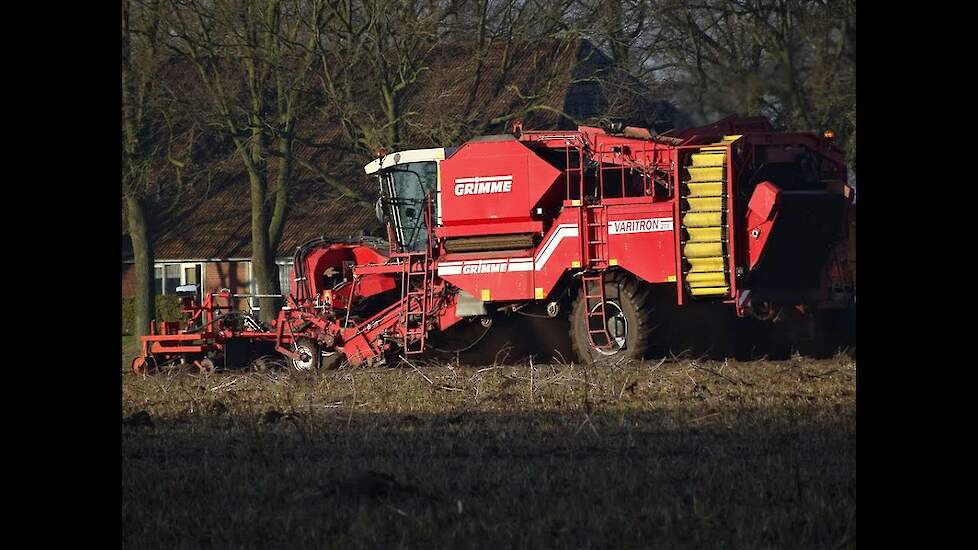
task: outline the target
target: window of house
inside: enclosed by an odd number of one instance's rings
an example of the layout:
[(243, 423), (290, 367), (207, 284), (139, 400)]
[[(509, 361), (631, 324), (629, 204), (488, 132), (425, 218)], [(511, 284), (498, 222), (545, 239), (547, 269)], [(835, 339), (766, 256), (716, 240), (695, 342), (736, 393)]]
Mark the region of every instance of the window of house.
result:
[(292, 281), (292, 262), (281, 260), (276, 262), (278, 266), (278, 270), (280, 287), (283, 297), (287, 297), (289, 295)]
[[(291, 272), (292, 260), (277, 260), (278, 274), (281, 293), (283, 298), (287, 297), (290, 290), (290, 286), (292, 278)], [(250, 280), (249, 287), (249, 294), (255, 295), (259, 294), (258, 286), (251, 267), (251, 263), (248, 261), (248, 275)], [(253, 311), (260, 311), (260, 298), (249, 298), (250, 309)]]
[(162, 264), (156, 264), (154, 270), (155, 278), (154, 282), (156, 294), (174, 294), (179, 286), (194, 284), (198, 285), (198, 299), (202, 296), (203, 289), (201, 283), (202, 279), (203, 267), (201, 263), (164, 263)]

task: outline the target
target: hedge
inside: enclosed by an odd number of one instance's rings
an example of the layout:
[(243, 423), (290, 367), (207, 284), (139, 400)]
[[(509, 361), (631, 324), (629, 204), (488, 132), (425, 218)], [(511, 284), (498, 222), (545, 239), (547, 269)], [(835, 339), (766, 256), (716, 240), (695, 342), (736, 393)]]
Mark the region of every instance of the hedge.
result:
[[(180, 300), (178, 295), (156, 295), (155, 299), (156, 309), (156, 317), (157, 321), (177, 321), (182, 319), (182, 315), (180, 311)], [(134, 319), (134, 297), (122, 297), (122, 335), (129, 335), (133, 333)]]

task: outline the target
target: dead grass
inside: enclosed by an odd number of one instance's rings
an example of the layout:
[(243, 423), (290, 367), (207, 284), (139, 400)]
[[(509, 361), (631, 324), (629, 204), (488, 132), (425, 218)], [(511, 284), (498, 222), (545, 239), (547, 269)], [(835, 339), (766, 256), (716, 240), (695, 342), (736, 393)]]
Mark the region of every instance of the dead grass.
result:
[(339, 547), (585, 548), (634, 547), (838, 548), (855, 546), (855, 363), (842, 355), (832, 360), (767, 362), (648, 362), (602, 369), (557, 364), (492, 367), (424, 366), (311, 373), (269, 372), (200, 376), (189, 372), (139, 376), (123, 374), (123, 531), (125, 547)]

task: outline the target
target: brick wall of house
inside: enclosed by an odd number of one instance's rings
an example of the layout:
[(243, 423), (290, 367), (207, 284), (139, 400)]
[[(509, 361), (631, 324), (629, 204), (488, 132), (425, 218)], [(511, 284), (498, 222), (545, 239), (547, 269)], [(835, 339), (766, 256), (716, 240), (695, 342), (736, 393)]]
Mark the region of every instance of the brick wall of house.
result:
[(241, 293), (247, 291), (248, 279), (248, 266), (247, 262), (210, 262), (204, 264), (204, 289), (207, 291), (214, 291), (224, 288), (228, 288), (234, 293)]
[[(250, 290), (249, 261), (236, 261), (234, 262), (204, 262), (202, 266), (203, 289), (204, 293), (217, 291), (223, 288), (229, 288), (233, 294), (247, 294)], [(135, 270), (133, 264), (122, 264), (121, 285), (122, 297), (132, 297), (135, 293)], [(247, 309), (247, 299), (240, 299), (238, 306)]]
[[(232, 294), (246, 294), (250, 292), (249, 262), (243, 261), (233, 262), (210, 262), (204, 264), (204, 292), (211, 292), (217, 291), (223, 288), (229, 288)], [(236, 304), (238, 308), (246, 311), (250, 308), (247, 299), (239, 299)]]

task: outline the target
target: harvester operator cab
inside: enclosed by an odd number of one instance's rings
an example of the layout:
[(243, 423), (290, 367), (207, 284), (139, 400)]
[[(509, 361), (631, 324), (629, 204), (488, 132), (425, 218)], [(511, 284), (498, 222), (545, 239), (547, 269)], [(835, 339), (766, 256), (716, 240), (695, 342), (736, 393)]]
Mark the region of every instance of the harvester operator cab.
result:
[(377, 204), (377, 213), (380, 220), (392, 228), (399, 249), (403, 252), (421, 252), (428, 246), (428, 230), (425, 214), (427, 197), (433, 198), (432, 213), (434, 217), (437, 207), (438, 177), (438, 163), (446, 157), (446, 150), (442, 148), (404, 151), (383, 156), (363, 167), (368, 175), (377, 175), (380, 186), (380, 197)]
[(422, 251), (427, 246), (428, 234), (425, 218), (426, 197), (435, 190), (437, 179), (437, 164), (433, 162), (417, 162), (395, 166), (381, 172), (381, 205), (386, 221), (391, 224), (402, 251), (407, 252)]

